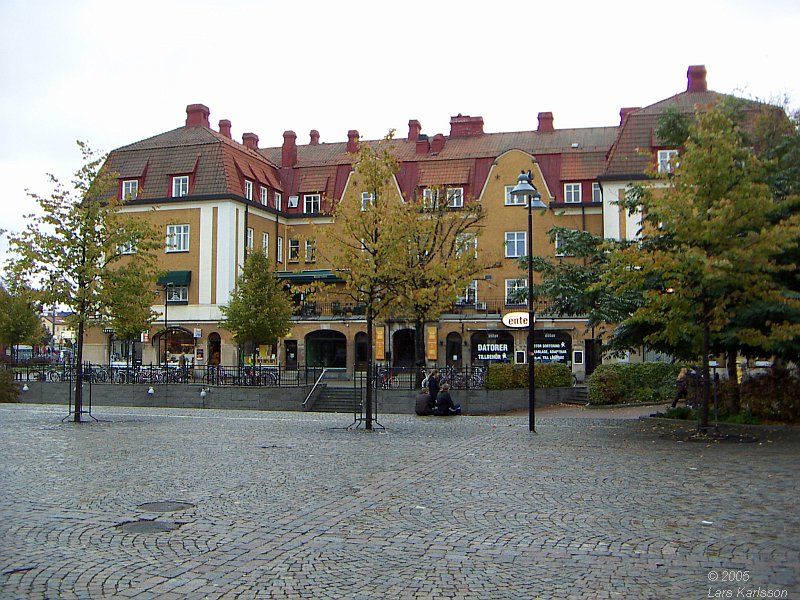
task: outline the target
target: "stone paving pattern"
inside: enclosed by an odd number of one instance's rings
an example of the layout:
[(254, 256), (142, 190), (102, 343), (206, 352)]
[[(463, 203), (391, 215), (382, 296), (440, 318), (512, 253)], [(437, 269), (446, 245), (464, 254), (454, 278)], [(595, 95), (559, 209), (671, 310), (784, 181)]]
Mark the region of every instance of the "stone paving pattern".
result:
[[(671, 423), (600, 418), (604, 414), (538, 418), (536, 435), (527, 431), (527, 416), (428, 418), (400, 415), (380, 416), (386, 432), (346, 431), (349, 415), (273, 412), (116, 408), (96, 409), (100, 423), (62, 423), (63, 407), (0, 404), (0, 598), (98, 599), (419, 598), (706, 598), (719, 591), (765, 590), (800, 599), (800, 512), (797, 507), (800, 431), (759, 429), (759, 442), (710, 444), (684, 441)], [(120, 525), (143, 520), (177, 527), (172, 531), (126, 533)], [(194, 506), (174, 512), (151, 512), (140, 505), (166, 501), (188, 502)], [(727, 570), (748, 572), (749, 581), (737, 585), (710, 581)]]

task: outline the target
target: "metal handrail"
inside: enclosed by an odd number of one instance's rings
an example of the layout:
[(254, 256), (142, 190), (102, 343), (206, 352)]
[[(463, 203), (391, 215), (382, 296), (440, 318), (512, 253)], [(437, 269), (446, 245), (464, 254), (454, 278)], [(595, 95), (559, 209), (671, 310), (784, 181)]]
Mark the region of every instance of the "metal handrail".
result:
[(307, 403), (313, 394), (316, 388), (322, 380), (325, 375), (327, 371), (327, 368), (323, 368), (322, 372), (313, 386), (311, 390), (303, 402), (301, 406), (305, 407)]

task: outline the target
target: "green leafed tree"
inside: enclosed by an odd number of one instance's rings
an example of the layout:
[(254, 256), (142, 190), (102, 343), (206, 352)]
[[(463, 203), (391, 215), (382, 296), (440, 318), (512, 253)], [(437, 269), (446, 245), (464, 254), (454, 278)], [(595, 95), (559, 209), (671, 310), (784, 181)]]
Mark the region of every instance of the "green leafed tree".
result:
[(292, 303), (289, 294), (283, 289), (283, 285), (274, 275), (269, 260), (263, 252), (252, 252), (247, 255), (229, 303), (220, 307), (224, 318), (220, 325), (232, 332), (241, 349), (247, 343), (252, 343), (254, 364), (259, 345), (265, 344), (274, 345), (291, 330)]
[[(795, 307), (798, 301), (787, 296), (776, 275), (791, 267), (779, 260), (782, 250), (796, 246), (800, 235), (800, 223), (796, 211), (780, 214), (784, 207), (774, 201), (772, 191), (765, 182), (765, 165), (743, 141), (740, 131), (727, 112), (718, 107), (698, 115), (684, 149), (673, 163), (672, 174), (662, 176), (663, 186), (640, 187), (629, 199), (629, 208), (641, 211), (643, 227), (638, 243), (611, 255), (609, 266), (596, 287), (604, 287), (619, 293), (642, 292), (642, 304), (620, 326), (636, 328), (643, 333), (642, 343), (653, 347), (678, 349), (702, 361), (704, 376), (703, 400), (698, 425), (700, 432), (707, 432), (709, 400), (709, 352), (720, 345), (733, 326), (737, 314), (761, 301)], [(800, 323), (784, 320), (770, 323), (765, 327), (739, 327), (736, 334), (741, 343), (766, 347), (797, 335)]]
[(34, 292), (25, 286), (16, 285), (9, 291), (0, 284), (0, 343), (11, 347), (15, 355), (20, 344), (27, 344), (36, 345), (42, 343), (45, 335), (38, 307), (34, 297)]
[(461, 298), (468, 298), (468, 288), (476, 277), (499, 265), (498, 259), (480, 252), (479, 241), (485, 215), (479, 204), (453, 195), (456, 191), (443, 188), (432, 188), (427, 198), (422, 198), (416, 203), (401, 204), (397, 209), (400, 216), (400, 225), (405, 231), (401, 237), (404, 242), (394, 260), (393, 278), (390, 285), (399, 302), (398, 310), (401, 315), (413, 321), (415, 329), (415, 364), (425, 364), (425, 345), (424, 326), (427, 321), (437, 318)]
[[(26, 215), (28, 223), (24, 231), (9, 235), (10, 246), (13, 256), (6, 265), (9, 278), (37, 288), (44, 304), (60, 304), (72, 312), (66, 321), (76, 332), (75, 358), (79, 366), (83, 360), (83, 341), (87, 327), (102, 320), (107, 311), (109, 299), (105, 289), (113, 277), (116, 281), (129, 276), (140, 282), (154, 282), (156, 273), (156, 249), (163, 248), (163, 239), (160, 231), (145, 218), (121, 211), (122, 201), (117, 199), (118, 181), (114, 173), (102, 167), (105, 159), (83, 143), (78, 142), (85, 164), (75, 174), (70, 186), (64, 185), (53, 175), (49, 176), (55, 191), (47, 197), (28, 192), (39, 206), (40, 215)], [(83, 410), (81, 369), (77, 369), (77, 379), (74, 420), (80, 423)], [(136, 291), (136, 286), (122, 286), (132, 294), (151, 296), (150, 287)], [(132, 249), (135, 253), (135, 259), (127, 255)]]
[[(392, 131), (382, 143), (374, 145), (363, 144), (355, 157), (354, 174), (352, 185), (366, 194), (354, 199), (341, 199), (334, 211), (335, 223), (320, 230), (320, 254), (344, 281), (343, 286), (332, 291), (342, 294), (365, 307), (367, 326), (367, 363), (370, 374), (373, 367), (373, 332), (375, 319), (385, 315), (397, 304), (397, 296), (393, 293), (392, 283), (398, 279), (398, 258), (405, 247), (402, 201), (395, 179), (398, 164), (391, 150)], [(367, 376), (365, 413), (366, 429), (372, 429), (373, 417), (373, 377)]]

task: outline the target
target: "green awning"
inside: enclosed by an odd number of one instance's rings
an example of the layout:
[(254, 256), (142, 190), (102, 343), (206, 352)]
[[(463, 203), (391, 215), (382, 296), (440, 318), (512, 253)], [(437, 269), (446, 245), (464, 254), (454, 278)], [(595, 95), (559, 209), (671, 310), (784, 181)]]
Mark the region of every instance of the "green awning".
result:
[(277, 278), (288, 281), (291, 283), (299, 284), (316, 282), (327, 283), (342, 283), (344, 280), (337, 275), (331, 270), (325, 269), (320, 270), (292, 271), (277, 271), (275, 274)]
[(161, 277), (157, 281), (158, 286), (185, 286), (190, 284), (192, 271), (186, 270), (181, 271), (171, 271)]

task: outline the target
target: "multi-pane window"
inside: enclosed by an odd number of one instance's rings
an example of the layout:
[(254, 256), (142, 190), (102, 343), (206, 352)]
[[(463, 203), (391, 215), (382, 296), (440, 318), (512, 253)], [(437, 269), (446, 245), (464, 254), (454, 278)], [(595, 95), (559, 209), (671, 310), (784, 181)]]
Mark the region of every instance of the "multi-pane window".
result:
[(278, 192), (275, 192), (274, 198), (275, 204), (275, 209), (279, 211), (282, 210), (282, 194)]
[(172, 197), (181, 197), (188, 196), (189, 190), (189, 175), (183, 176), (176, 176), (172, 178)]
[(189, 252), (189, 239), (190, 227), (187, 223), (180, 225), (167, 225), (166, 248), (167, 252)]
[(253, 228), (247, 228), (246, 235), (246, 247), (248, 251), (252, 251), (254, 246), (254, 232)]
[(263, 252), (266, 257), (269, 257), (269, 233), (264, 232), (266, 233), (262, 233), (262, 248)]
[(472, 233), (466, 233), (458, 235), (456, 246), (456, 252), (457, 256), (461, 256), (464, 252), (474, 252), (474, 257), (478, 259), (478, 238), (476, 234)]
[(448, 207), (453, 208), (459, 208), (463, 207), (463, 188), (447, 188)]
[(138, 180), (134, 179), (135, 180), (124, 180), (122, 183), (122, 200), (125, 201), (137, 198), (138, 190)]
[(426, 209), (434, 209), (438, 207), (438, 203), (439, 195), (438, 190), (434, 188), (427, 188), (423, 190), (423, 207)]
[(565, 183), (564, 186), (564, 203), (581, 203), (581, 183)]
[(472, 305), (477, 303), (478, 297), (478, 280), (473, 280), (465, 290), (463, 296), (459, 298), (459, 303), (468, 305)]
[(132, 241), (120, 245), (118, 248), (119, 253), (125, 255), (135, 254), (136, 250), (136, 243)]
[(374, 194), (369, 192), (362, 192), (361, 197), (361, 210), (366, 211), (369, 205), (373, 204), (374, 200)]
[(245, 180), (245, 184), (244, 188), (245, 194), (245, 198), (248, 200), (253, 200), (253, 182), (249, 180)]
[(505, 301), (506, 305), (522, 305), (526, 304), (527, 296), (527, 281), (523, 279), (507, 279), (505, 282)]
[(510, 206), (526, 206), (526, 201), (524, 196), (515, 196), (510, 193), (516, 187), (513, 185), (505, 185), (505, 205)]
[(263, 205), (268, 205), (268, 188), (264, 186), (260, 186), (260, 203)]
[(527, 255), (526, 240), (527, 235), (526, 232), (505, 232), (505, 258), (519, 258)]
[(174, 286), (171, 285), (166, 287), (166, 294), (167, 302), (169, 303), (188, 302), (188, 286), (184, 285), (180, 285)]
[(321, 198), (320, 194), (305, 194), (304, 197), (304, 213), (320, 213), (320, 206)]
[(592, 182), (592, 203), (602, 203), (602, 190), (599, 182)]
[(283, 237), (277, 237), (276, 258), (277, 263), (283, 263), (283, 246), (284, 244)]
[(299, 262), (300, 242), (298, 239), (290, 239), (288, 249), (288, 258), (289, 262)]
[(314, 240), (305, 240), (305, 263), (312, 263), (316, 261), (316, 255), (315, 253), (316, 245)]
[(672, 170), (671, 160), (677, 155), (677, 150), (671, 149), (667, 150), (658, 150), (658, 173), (670, 173)]

